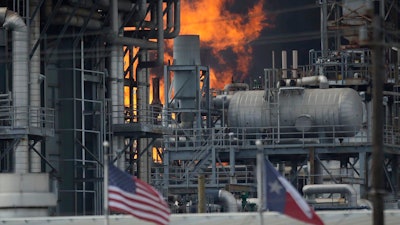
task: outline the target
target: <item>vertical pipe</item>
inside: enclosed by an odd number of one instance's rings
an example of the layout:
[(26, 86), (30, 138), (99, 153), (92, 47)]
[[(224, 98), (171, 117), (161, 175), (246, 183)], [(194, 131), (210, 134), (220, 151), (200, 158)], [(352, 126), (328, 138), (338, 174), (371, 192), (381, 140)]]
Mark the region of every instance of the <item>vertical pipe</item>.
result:
[[(149, 103), (148, 105), (149, 97), (149, 68), (138, 68), (136, 73), (138, 86), (137, 97), (138, 120), (141, 122), (148, 122), (148, 118), (150, 117), (149, 110)], [(140, 179), (146, 182), (150, 182), (151, 166), (151, 162), (152, 158), (151, 155), (153, 147), (149, 146), (150, 142), (150, 139), (142, 138), (138, 141), (138, 150), (140, 154), (144, 153), (137, 162), (138, 168), (138, 172)], [(139, 63), (144, 61), (148, 61), (149, 56), (148, 52), (144, 50), (140, 50), (139, 55)]]
[(310, 166), (309, 171), (310, 176), (309, 179), (310, 180), (309, 183), (311, 184), (315, 184), (315, 151), (314, 147), (310, 147), (309, 152), (309, 162)]
[(232, 145), (232, 139), (234, 134), (235, 133), (231, 132), (229, 134), (230, 147), (229, 156), (230, 162), (229, 160), (230, 168), (230, 183), (232, 184), (237, 183), (235, 175), (235, 151)]
[(383, 61), (384, 57), (382, 44), (383, 39), (382, 30), (382, 19), (380, 13), (380, 1), (375, 0), (374, 3), (374, 12), (372, 24), (373, 33), (372, 48), (372, 61), (373, 65), (372, 72), (373, 79), (372, 80), (372, 102), (373, 104), (372, 119), (372, 187), (371, 194), (373, 202), (373, 225), (379, 225), (384, 224), (383, 205), (383, 196), (385, 193), (383, 176), (384, 178), (384, 172), (383, 167), (384, 163), (383, 142), (383, 106), (382, 102), (383, 98), (383, 80), (384, 74)]
[[(34, 111), (30, 115), (30, 126), (37, 127), (41, 127), (42, 110), (40, 109), (41, 105), (40, 92), (40, 88), (42, 81), (40, 78), (40, 45), (36, 49), (31, 58), (30, 63), (30, 69), (29, 98), (30, 108)], [(40, 35), (40, 13), (36, 13), (35, 17), (31, 17), (30, 26), (30, 36), (30, 43), (31, 49), (39, 39)], [(31, 172), (40, 172), (41, 170), (40, 158), (38, 154), (31, 152), (31, 163), (30, 161)], [(39, 4), (39, 0), (30, 0), (30, 12), (34, 12), (36, 8)], [(41, 142), (38, 142), (35, 146), (39, 153), (41, 149)]]
[(323, 57), (327, 57), (328, 44), (327, 29), (327, 0), (322, 0), (321, 3), (321, 20), (320, 24), (321, 40), (321, 49), (322, 55)]
[(287, 79), (287, 53), (284, 49), (284, 51), (282, 51), (282, 79)]
[[(86, 136), (85, 117), (85, 87), (84, 81), (85, 83), (84, 70), (84, 46), (83, 37), (81, 40), (81, 47), (80, 51), (81, 55), (80, 54), (81, 62), (80, 85), (81, 85), (81, 112), (82, 117), (81, 122), (81, 142), (83, 146), (86, 146)], [(86, 176), (86, 151), (82, 150), (81, 152), (82, 166), (82, 180), (83, 178), (82, 187), (82, 198), (86, 200), (86, 184), (85, 180)], [(85, 209), (86, 207), (86, 201), (82, 201), (83, 208)]]
[[(13, 48), (12, 55), (12, 65), (13, 71), (12, 75), (13, 79), (12, 83), (14, 115), (14, 126), (25, 128), (29, 125), (28, 120), (28, 76), (29, 72), (28, 47), (28, 29), (23, 19), (15, 12), (9, 10), (5, 10), (5, 17), (2, 26), (11, 30), (12, 30), (12, 44)], [(28, 142), (28, 138), (26, 135), (15, 149), (15, 164), (14, 171), (17, 173), (25, 173), (29, 172), (29, 161)]]
[(256, 173), (257, 179), (257, 196), (259, 203), (259, 207), (258, 211), (260, 216), (260, 225), (264, 225), (263, 214), (262, 212), (268, 207), (264, 204), (267, 202), (266, 193), (264, 193), (266, 183), (265, 170), (265, 160), (264, 151), (261, 140), (256, 140), (257, 152), (256, 161), (257, 169)]
[(359, 169), (360, 179), (364, 181), (360, 186), (360, 198), (365, 199), (367, 198), (367, 193), (366, 191), (368, 187), (367, 170), (367, 154), (364, 152), (360, 152), (359, 155)]
[(293, 50), (292, 53), (292, 78), (297, 78), (298, 76), (297, 77), (298, 61), (298, 52), (297, 50)]
[[(110, 62), (111, 71), (110, 75), (111, 81), (111, 94), (112, 116), (112, 124), (121, 124), (124, 122), (123, 113), (124, 108), (123, 103), (123, 79), (121, 76), (123, 75), (122, 54), (121, 55), (122, 48), (115, 44), (111, 45)], [(112, 1), (111, 8), (111, 25), (112, 31), (116, 36), (120, 36), (119, 27), (118, 1)], [(123, 142), (122, 138), (115, 136), (113, 136), (111, 152), (115, 152), (121, 149), (122, 142)], [(117, 160), (117, 166), (121, 168), (124, 163), (124, 158), (122, 157)]]
[(104, 153), (103, 158), (104, 165), (103, 166), (103, 207), (105, 218), (105, 225), (109, 225), (109, 218), (108, 195), (108, 176), (109, 178), (108, 169), (109, 164), (108, 166), (109, 149), (109, 145), (108, 141), (104, 141), (103, 144), (103, 149)]
[(205, 201), (205, 179), (204, 175), (199, 175), (198, 178), (198, 213), (205, 213), (206, 204)]

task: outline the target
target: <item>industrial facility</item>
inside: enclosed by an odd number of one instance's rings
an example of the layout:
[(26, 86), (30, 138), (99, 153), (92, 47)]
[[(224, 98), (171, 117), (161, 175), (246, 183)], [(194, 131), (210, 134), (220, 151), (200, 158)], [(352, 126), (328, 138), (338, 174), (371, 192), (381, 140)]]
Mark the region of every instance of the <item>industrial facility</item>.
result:
[[(104, 200), (103, 164), (105, 156), (121, 169), (154, 186), (168, 201), (172, 213), (193, 213), (199, 210), (199, 187), (204, 187), (206, 212), (245, 212), (257, 211), (257, 154), (263, 154), (316, 209), (371, 209), (372, 170), (376, 166), (372, 156), (375, 147), (381, 149), (383, 158), (378, 165), (383, 168), (384, 205), (386, 209), (399, 209), (400, 97), (399, 69), (400, 61), (399, 28), (400, 2), (390, 0), (380, 1), (380, 11), (373, 13), (373, 1), (353, 0), (332, 1), (322, 0), (317, 3), (321, 11), (321, 50), (310, 49), (308, 65), (299, 65), (297, 48), (272, 53), (272, 68), (265, 68), (260, 77), (250, 83), (233, 81), (220, 90), (211, 86), (209, 65), (202, 64), (200, 50), (201, 36), (197, 34), (181, 35), (181, 0), (8, 0), (0, 2), (0, 218), (63, 216), (96, 216), (104, 214)], [(173, 40), (173, 60), (165, 60), (165, 40)], [(373, 84), (380, 87), (377, 92)]]

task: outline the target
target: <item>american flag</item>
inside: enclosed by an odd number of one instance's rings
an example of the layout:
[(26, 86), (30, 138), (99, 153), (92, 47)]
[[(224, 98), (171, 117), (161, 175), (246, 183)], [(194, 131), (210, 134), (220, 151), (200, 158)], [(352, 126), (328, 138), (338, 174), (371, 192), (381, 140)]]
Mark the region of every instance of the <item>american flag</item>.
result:
[(168, 205), (164, 200), (160, 193), (153, 187), (137, 178), (130, 175), (122, 171), (110, 163), (108, 171), (109, 171), (108, 196), (108, 204), (111, 211), (129, 214), (146, 221), (153, 222), (159, 225), (165, 225), (169, 224), (170, 210)]

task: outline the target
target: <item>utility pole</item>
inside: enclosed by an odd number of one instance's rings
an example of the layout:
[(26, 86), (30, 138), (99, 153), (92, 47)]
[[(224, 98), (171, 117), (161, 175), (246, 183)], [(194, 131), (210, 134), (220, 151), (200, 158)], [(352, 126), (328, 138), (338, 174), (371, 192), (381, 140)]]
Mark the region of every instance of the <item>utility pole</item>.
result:
[(382, 17), (380, 11), (381, 1), (375, 0), (373, 6), (372, 35), (372, 62), (373, 66), (372, 71), (372, 105), (373, 103), (372, 117), (372, 183), (371, 195), (373, 204), (373, 225), (384, 225), (383, 202), (383, 197), (385, 193), (384, 186), (384, 176), (383, 165), (384, 161), (383, 138), (383, 107), (382, 103), (383, 97), (383, 81), (384, 77), (383, 58), (383, 31)]

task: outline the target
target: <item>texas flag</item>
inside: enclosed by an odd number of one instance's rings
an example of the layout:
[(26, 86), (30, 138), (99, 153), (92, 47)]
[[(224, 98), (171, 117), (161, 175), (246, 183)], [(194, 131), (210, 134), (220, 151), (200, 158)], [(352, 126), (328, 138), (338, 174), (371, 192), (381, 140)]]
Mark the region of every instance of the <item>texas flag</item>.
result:
[(269, 160), (264, 160), (266, 176), (265, 182), (263, 185), (263, 189), (264, 194), (263, 196), (264, 210), (276, 211), (291, 217), (302, 221), (311, 224), (319, 225), (323, 225), (323, 222), (315, 212), (307, 203), (298, 192), (285, 178), (281, 176), (278, 172), (272, 165)]

